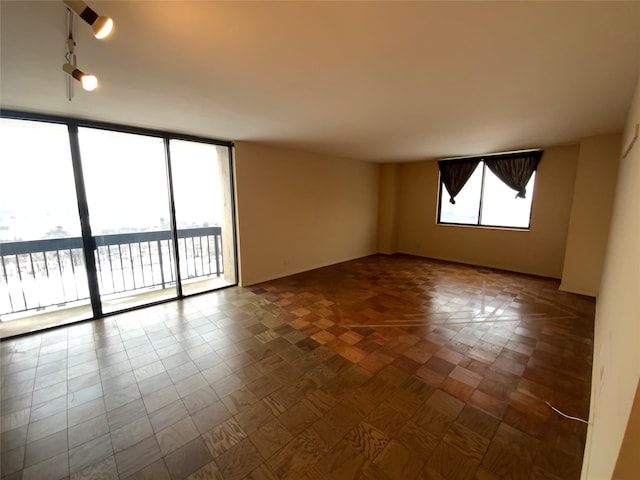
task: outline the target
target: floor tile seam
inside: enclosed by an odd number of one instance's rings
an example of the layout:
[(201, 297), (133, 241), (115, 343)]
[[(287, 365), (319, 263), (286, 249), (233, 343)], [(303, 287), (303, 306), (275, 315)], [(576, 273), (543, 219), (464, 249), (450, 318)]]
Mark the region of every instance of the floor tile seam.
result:
[[(25, 443), (25, 451), (24, 453), (25, 457), (23, 460), (23, 467), (22, 471), (26, 470), (27, 468), (31, 468), (51, 460), (51, 459), (56, 457), (62, 455), (63, 452), (44, 459), (37, 463), (26, 467), (25, 461), (26, 463), (26, 458), (27, 448), (26, 448), (29, 443)], [(67, 429), (67, 445), (66, 454), (67, 472), (71, 473), (70, 470), (70, 465), (69, 456), (70, 450), (68, 447), (69, 443), (68, 434), (68, 426)], [(48, 437), (44, 437), (35, 441), (41, 440)], [(48, 436), (55, 435), (58, 431)], [(32, 443), (34, 442), (29, 442)]]

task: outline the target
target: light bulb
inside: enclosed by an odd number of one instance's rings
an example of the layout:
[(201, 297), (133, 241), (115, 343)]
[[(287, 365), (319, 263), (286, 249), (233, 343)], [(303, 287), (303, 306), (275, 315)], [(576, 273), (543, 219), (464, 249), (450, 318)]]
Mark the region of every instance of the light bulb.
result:
[(102, 39), (108, 36), (111, 32), (113, 28), (113, 20), (108, 17), (100, 16), (83, 1), (81, 0), (63, 0), (63, 2), (68, 8), (79, 16), (83, 20), (90, 25), (96, 38)]
[(92, 25), (92, 28), (94, 32), (94, 36), (99, 39), (105, 38), (111, 33), (113, 28), (113, 24), (114, 24), (112, 19), (108, 17), (99, 16), (96, 20)]
[(84, 90), (89, 91), (93, 91), (98, 85), (98, 81), (96, 76), (84, 74), (81, 78), (81, 82)]

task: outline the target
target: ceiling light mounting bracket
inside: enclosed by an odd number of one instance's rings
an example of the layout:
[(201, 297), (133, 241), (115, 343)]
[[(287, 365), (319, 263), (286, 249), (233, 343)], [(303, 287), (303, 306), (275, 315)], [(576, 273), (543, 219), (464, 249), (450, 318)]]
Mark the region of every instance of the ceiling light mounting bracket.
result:
[[(65, 66), (63, 66), (63, 71), (67, 64), (71, 65), (75, 67), (77, 64), (77, 60), (75, 52), (75, 48), (76, 44), (74, 38), (74, 17), (72, 11), (67, 8), (67, 37), (66, 41)], [(74, 85), (72, 76), (68, 75), (66, 77), (67, 97), (70, 102), (74, 95)]]

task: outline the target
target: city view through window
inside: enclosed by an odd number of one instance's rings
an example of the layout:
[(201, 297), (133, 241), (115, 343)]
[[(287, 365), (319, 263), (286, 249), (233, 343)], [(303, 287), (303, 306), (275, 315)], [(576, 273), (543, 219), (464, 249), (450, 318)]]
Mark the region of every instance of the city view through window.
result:
[(535, 183), (535, 171), (526, 185), (526, 198), (516, 198), (516, 192), (499, 179), (484, 163), (480, 162), (467, 182), (455, 198), (455, 205), (449, 202), (450, 197), (441, 181), (439, 223), (446, 223), (468, 225), (521, 228), (529, 228), (533, 195)]
[[(231, 194), (229, 146), (79, 126), (77, 130), (80, 157), (73, 162), (71, 144), (68, 124), (1, 118), (0, 123), (0, 280), (0, 320), (5, 321), (46, 310), (90, 303), (90, 278), (96, 278), (103, 312), (107, 313), (177, 296), (176, 253), (180, 258), (181, 287), (187, 294), (236, 283), (234, 263), (233, 244), (232, 212), (224, 211)], [(86, 266), (78, 199), (74, 170), (84, 186), (94, 253), (90, 270)], [(170, 192), (170, 178), (172, 182), (178, 252), (174, 252)], [(170, 177), (164, 143), (168, 142), (171, 161)]]

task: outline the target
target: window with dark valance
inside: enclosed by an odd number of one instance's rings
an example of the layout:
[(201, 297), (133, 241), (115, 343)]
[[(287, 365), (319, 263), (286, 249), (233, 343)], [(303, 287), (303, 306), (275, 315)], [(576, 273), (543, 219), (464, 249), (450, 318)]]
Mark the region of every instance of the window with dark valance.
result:
[(543, 151), (536, 150), (439, 161), (440, 179), (440, 197), (438, 213), (438, 223), (517, 228), (529, 228), (530, 224), (532, 200), (531, 196), (535, 181), (535, 172), (539, 164)]

